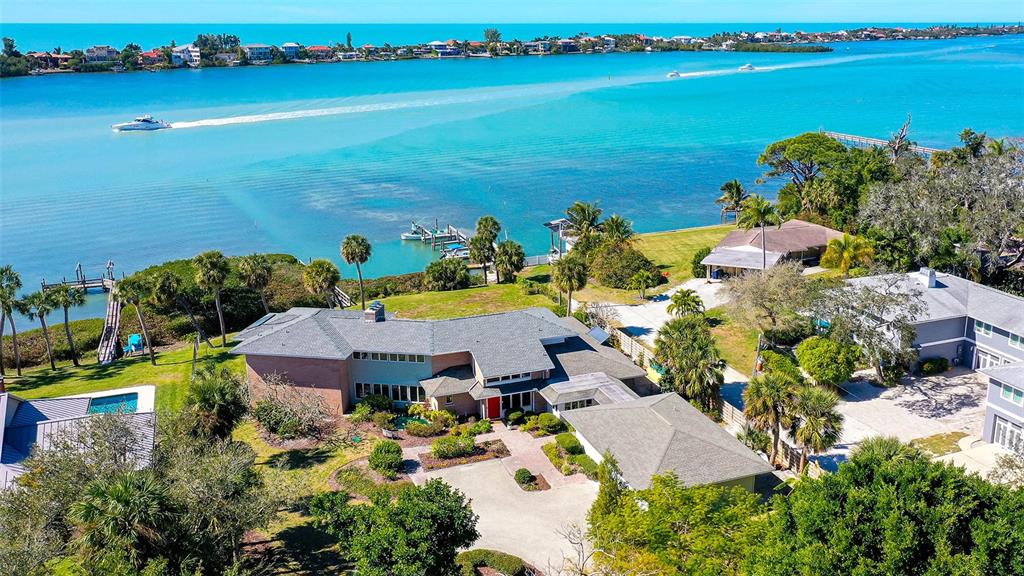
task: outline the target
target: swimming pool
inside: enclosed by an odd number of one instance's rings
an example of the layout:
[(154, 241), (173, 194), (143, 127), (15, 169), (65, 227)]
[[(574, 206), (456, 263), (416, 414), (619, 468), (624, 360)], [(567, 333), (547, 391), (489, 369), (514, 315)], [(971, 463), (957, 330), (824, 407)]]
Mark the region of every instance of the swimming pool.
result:
[(122, 412), (123, 413), (135, 413), (138, 408), (138, 393), (128, 393), (94, 398), (91, 399), (88, 410), (89, 414)]

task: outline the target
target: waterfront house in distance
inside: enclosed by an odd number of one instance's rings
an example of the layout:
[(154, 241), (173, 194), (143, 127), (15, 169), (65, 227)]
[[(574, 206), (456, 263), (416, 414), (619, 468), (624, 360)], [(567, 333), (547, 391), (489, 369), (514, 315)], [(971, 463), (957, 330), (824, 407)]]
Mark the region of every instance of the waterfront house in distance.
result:
[(601, 462), (605, 453), (610, 452), (617, 461), (623, 480), (634, 489), (649, 488), (652, 475), (671, 472), (687, 485), (710, 484), (742, 487), (753, 491), (756, 476), (772, 472), (773, 468), (724, 429), (709, 419), (675, 392), (615, 403), (582, 408), (563, 413), (563, 418), (572, 426), (586, 453), (597, 462)]
[(195, 68), (200, 66), (201, 62), (201, 56), (199, 48), (192, 44), (181, 45), (172, 49), (172, 65), (176, 67), (187, 66)]
[(103, 45), (101, 46), (94, 46), (86, 49), (85, 53), (86, 61), (89, 62), (107, 62), (115, 60), (120, 52), (110, 46)]
[(153, 49), (140, 53), (139, 58), (139, 63), (143, 65), (154, 65), (162, 63), (164, 60), (164, 54), (159, 50)]
[(321, 45), (308, 46), (306, 50), (312, 58), (319, 60), (328, 60), (334, 58), (334, 52), (330, 47)]
[(915, 322), (916, 336), (913, 344), (922, 359), (943, 357), (952, 365), (978, 370), (990, 379), (983, 440), (1009, 447), (1020, 442), (1024, 429), (1024, 299), (953, 275), (923, 268), (919, 271), (900, 275), (896, 279), (877, 276), (852, 279), (848, 283), (855, 285), (895, 281), (897, 289), (920, 292), (923, 310)]
[(281, 49), (283, 53), (285, 59), (289, 60), (293, 60), (298, 58), (299, 53), (300, 49), (300, 44), (293, 42), (286, 42), (281, 45)]
[[(550, 310), (539, 308), (445, 320), (407, 320), (386, 313), (382, 304), (376, 302), (365, 311), (294, 308), (286, 312), (267, 315), (238, 334), (241, 341), (231, 352), (245, 355), (248, 377), (258, 394), (268, 375), (279, 374), (295, 385), (318, 392), (337, 413), (350, 411), (356, 401), (374, 393), (387, 396), (396, 404), (426, 403), (434, 408), (451, 410), (460, 415), (499, 418), (515, 410), (545, 411), (549, 408), (547, 396), (555, 399), (562, 412), (584, 406), (561, 401), (540, 391), (558, 383), (571, 383), (578, 395), (585, 387), (602, 388), (616, 380), (625, 387), (645, 385), (645, 372), (616, 350), (597, 343), (577, 320), (556, 317)], [(631, 399), (632, 394), (593, 394), (599, 404)]]
[[(778, 227), (767, 226), (763, 231), (759, 228), (748, 230), (738, 229), (730, 232), (701, 262), (706, 268), (708, 279), (717, 279), (725, 276), (736, 275), (748, 270), (761, 270), (765, 260), (768, 268), (783, 260), (799, 261), (807, 265), (816, 265), (831, 239), (842, 237), (842, 233), (824, 226), (795, 219), (787, 221)], [(762, 254), (762, 233), (764, 237), (766, 254)]]
[(155, 386), (148, 385), (73, 396), (44, 399), (26, 400), (9, 393), (0, 393), (0, 489), (6, 489), (25, 469), (22, 463), (31, 453), (32, 449), (47, 449), (58, 434), (67, 433), (96, 415), (107, 413), (120, 412), (129, 415), (131, 424), (138, 436), (139, 444), (133, 448), (134, 456), (141, 462), (147, 461), (154, 444), (156, 419), (154, 412)]
[(253, 44), (246, 44), (241, 46), (246, 57), (249, 61), (256, 62), (261, 62), (270, 61), (272, 58), (272, 53), (271, 46), (264, 44), (255, 43)]

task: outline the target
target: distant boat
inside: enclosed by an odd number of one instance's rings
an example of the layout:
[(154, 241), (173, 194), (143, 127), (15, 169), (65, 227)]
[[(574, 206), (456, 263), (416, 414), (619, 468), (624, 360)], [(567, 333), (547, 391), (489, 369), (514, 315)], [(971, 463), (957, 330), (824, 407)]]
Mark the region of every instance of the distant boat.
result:
[(674, 78), (679, 78), (680, 74), (676, 71), (672, 71), (668, 73), (667, 72), (666, 77), (671, 79)]
[(410, 231), (401, 234), (401, 240), (417, 241), (421, 241), (423, 237), (415, 223), (410, 224)]
[(751, 71), (755, 70), (755, 67), (751, 64), (748, 63), (738, 68), (739, 71)]
[(134, 121), (115, 124), (111, 127), (116, 131), (150, 131), (171, 128), (170, 124), (160, 120), (154, 120), (151, 115), (138, 116)]

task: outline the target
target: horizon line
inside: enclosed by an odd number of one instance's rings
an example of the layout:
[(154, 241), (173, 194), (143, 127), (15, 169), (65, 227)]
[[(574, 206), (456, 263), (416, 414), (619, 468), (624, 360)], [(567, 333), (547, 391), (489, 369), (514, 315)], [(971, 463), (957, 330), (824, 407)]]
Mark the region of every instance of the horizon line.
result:
[(540, 21), (533, 22), (441, 21), (399, 22), (371, 21), (308, 22), (304, 21), (289, 22), (271, 21), (205, 22), (140, 22), (96, 21), (68, 22), (36, 21), (6, 22), (5, 25), (84, 25), (107, 24), (147, 26), (176, 24), (183, 25), (251, 25), (255, 24), (268, 25), (427, 25), (443, 24), (464, 25), (538, 25), (561, 24), (619, 24), (642, 25), (705, 24), (870, 24), (878, 25), (889, 24), (941, 25), (946, 24), (1007, 25), (1015, 22), (1019, 24), (1023, 20), (945, 20), (923, 21), (899, 20), (886, 22), (865, 20), (861, 21), (805, 20), (784, 21), (780, 20), (722, 21), (713, 20), (703, 21)]

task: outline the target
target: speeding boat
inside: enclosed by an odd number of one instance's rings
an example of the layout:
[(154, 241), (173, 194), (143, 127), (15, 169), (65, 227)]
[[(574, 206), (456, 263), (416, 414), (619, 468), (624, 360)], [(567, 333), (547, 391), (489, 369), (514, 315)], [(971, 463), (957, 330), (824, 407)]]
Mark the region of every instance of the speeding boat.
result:
[(150, 131), (171, 128), (170, 124), (160, 120), (155, 120), (149, 115), (145, 115), (136, 118), (132, 121), (112, 125), (112, 128), (117, 131)]
[(756, 70), (754, 66), (748, 63), (738, 68), (739, 71), (751, 71)]
[(666, 77), (671, 79), (674, 78), (679, 78), (680, 74), (676, 71), (672, 71), (668, 73), (667, 72)]

